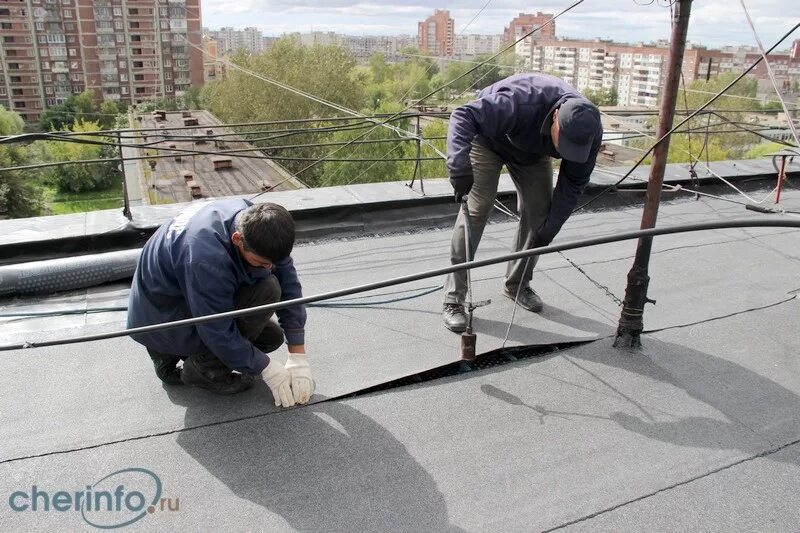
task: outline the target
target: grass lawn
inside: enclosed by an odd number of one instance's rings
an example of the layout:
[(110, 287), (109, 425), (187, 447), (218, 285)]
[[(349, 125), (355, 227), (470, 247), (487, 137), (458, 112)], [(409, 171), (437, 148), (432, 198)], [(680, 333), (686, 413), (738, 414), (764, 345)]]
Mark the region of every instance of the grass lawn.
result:
[(122, 183), (120, 182), (110, 189), (102, 191), (94, 191), (83, 193), (61, 193), (54, 189), (50, 189), (48, 192), (49, 199), (47, 204), (51, 214), (57, 215), (93, 211), (107, 209), (121, 208), (123, 205), (123, 192)]

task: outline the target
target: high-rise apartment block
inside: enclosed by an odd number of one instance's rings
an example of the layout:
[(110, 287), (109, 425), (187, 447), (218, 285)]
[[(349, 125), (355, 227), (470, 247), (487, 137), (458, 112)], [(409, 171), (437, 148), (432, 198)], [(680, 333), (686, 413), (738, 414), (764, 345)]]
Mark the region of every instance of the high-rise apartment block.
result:
[(0, 104), (18, 112), (26, 121), (37, 121), (43, 108), (64, 102), (71, 95), (89, 89), (99, 98), (131, 103), (178, 96), (191, 85), (203, 85), (203, 64), (201, 43), (200, 0), (30, 0), (18, 1), (0, 0)]
[(521, 37), (538, 28), (532, 35), (533, 39), (548, 38), (555, 38), (555, 23), (552, 14), (538, 12), (535, 14), (529, 14), (521, 13), (510, 22), (509, 26), (504, 29), (503, 39), (506, 45), (516, 41)]
[(435, 10), (434, 14), (423, 21), (418, 23), (418, 48), (421, 52), (439, 56), (449, 56), (453, 55), (455, 40), (454, 21), (447, 10)]

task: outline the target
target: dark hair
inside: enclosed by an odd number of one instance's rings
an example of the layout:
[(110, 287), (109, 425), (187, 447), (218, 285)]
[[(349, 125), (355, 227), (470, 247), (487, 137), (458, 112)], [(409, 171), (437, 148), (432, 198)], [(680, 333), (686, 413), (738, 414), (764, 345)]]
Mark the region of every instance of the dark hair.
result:
[(245, 249), (255, 253), (263, 258), (276, 262), (284, 259), (290, 255), (295, 239), (295, 225), (290, 213), (282, 206), (272, 203), (264, 203), (251, 206), (237, 214), (235, 221), (235, 228), (241, 235)]

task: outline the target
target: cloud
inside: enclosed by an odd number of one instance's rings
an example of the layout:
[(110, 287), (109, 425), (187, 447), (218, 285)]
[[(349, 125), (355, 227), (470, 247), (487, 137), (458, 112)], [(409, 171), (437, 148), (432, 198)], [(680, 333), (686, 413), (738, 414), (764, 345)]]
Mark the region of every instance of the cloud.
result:
[[(569, 5), (569, 1), (541, 0), (532, 8), (530, 3), (514, 0), (493, 0), (467, 28), (462, 30), (486, 4), (486, 0), (443, 1), (438, 5), (414, 0), (203, 0), (204, 25), (211, 28), (256, 26), (269, 35), (314, 29), (352, 34), (416, 34), (417, 24), (436, 9), (448, 9), (454, 19), (457, 32), (492, 34), (500, 33), (517, 13), (537, 11), (557, 13)], [(669, 38), (670, 14), (664, 0), (655, 0), (648, 6), (645, 0), (606, 0), (602, 2), (585, 2), (556, 20), (556, 35), (579, 38), (608, 38), (625, 42), (649, 41)], [(689, 41), (715, 46), (730, 44), (755, 44), (739, 2), (727, 0), (705, 0), (693, 4), (689, 32)], [(800, 2), (781, 0), (748, 0), (748, 9), (765, 46), (769, 46), (800, 17)]]

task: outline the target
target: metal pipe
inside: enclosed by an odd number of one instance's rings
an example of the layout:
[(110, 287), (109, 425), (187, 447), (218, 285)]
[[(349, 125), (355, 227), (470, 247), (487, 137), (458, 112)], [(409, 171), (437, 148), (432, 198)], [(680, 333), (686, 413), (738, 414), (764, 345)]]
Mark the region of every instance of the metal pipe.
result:
[(211, 315), (146, 326), (103, 334), (97, 334), (71, 338), (0, 346), (0, 351), (5, 351), (100, 340), (185, 326), (276, 310), (355, 294), (443, 275), (463, 270), (482, 267), (524, 258), (591, 246), (647, 237), (705, 230), (712, 230), (748, 227), (785, 227), (800, 228), (800, 219), (772, 218), (751, 218), (747, 219), (719, 220), (707, 222), (637, 230), (569, 242), (516, 252), (481, 260), (467, 262), (404, 276), (291, 300)]
[[(664, 139), (654, 147), (650, 173), (640, 229), (655, 228), (661, 195), (665, 168), (667, 163), (670, 139), (670, 132), (673, 124), (691, 8), (692, 0), (678, 0), (675, 5), (667, 77), (661, 101), (657, 138)], [(652, 237), (642, 237), (638, 243), (634, 263), (628, 275), (628, 282), (614, 345), (619, 346), (637, 347), (641, 345), (640, 336), (643, 329), (643, 319), (644, 307), (647, 302), (656, 303), (648, 298), (647, 293), (649, 282), (648, 268), (652, 245)]]

